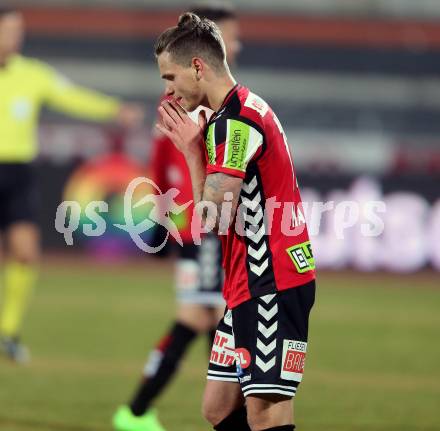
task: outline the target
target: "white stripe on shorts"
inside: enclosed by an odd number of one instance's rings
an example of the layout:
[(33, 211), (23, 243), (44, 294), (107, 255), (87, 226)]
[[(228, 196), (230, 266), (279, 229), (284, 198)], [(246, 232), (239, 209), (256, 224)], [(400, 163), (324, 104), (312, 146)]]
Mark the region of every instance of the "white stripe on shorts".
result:
[(221, 375), (237, 377), (237, 373), (235, 372), (225, 372), (221, 371), (209, 370), (208, 373), (209, 376), (210, 374), (217, 375)]
[(251, 384), (247, 385), (243, 385), (243, 390), (247, 390), (251, 388), (259, 388), (263, 389), (270, 388), (274, 388), (296, 392), (297, 388), (293, 386), (280, 385), (274, 384)]
[(210, 376), (208, 373), (207, 378), (207, 380), (213, 380), (224, 381), (238, 383), (238, 378), (236, 377), (234, 378), (222, 376), (215, 377), (217, 376)]
[(295, 396), (295, 392), (281, 390), (279, 389), (262, 389), (254, 388), (256, 389), (251, 389), (247, 391), (243, 390), (244, 397), (253, 394), (279, 394), (293, 397)]

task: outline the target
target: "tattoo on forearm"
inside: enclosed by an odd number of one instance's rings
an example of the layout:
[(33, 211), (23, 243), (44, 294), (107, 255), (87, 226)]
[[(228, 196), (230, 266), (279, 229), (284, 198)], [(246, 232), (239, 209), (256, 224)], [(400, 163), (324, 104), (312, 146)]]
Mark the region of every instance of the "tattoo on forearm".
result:
[(242, 179), (221, 173), (215, 173), (207, 176), (204, 187), (203, 196), (203, 200), (211, 202), (216, 208), (215, 217), (214, 219), (205, 207), (202, 216), (202, 220), (208, 224), (214, 224), (217, 230), (219, 226), (222, 206), (225, 202), (225, 193), (229, 193), (232, 194), (232, 203), (229, 197), (229, 207), (231, 207), (232, 214), (230, 214), (230, 221), (233, 220), (238, 201), (242, 183)]

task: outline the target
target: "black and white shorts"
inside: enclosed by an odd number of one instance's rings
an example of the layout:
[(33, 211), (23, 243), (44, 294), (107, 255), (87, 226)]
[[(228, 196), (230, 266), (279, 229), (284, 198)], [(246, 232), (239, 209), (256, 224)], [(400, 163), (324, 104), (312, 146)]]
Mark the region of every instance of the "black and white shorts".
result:
[(209, 234), (203, 238), (200, 246), (189, 244), (179, 248), (179, 256), (176, 263), (176, 283), (177, 301), (186, 304), (199, 304), (211, 307), (223, 306), (225, 302), (222, 295), (223, 277), (221, 242), (215, 234)]
[(314, 302), (315, 294), (315, 282), (313, 281), (302, 286), (251, 299), (231, 310), (227, 309), (223, 318), (218, 325), (211, 353), (207, 379), (214, 380), (240, 383), (244, 396), (255, 394), (277, 394), (293, 397), (303, 376), (307, 347), (309, 314)]

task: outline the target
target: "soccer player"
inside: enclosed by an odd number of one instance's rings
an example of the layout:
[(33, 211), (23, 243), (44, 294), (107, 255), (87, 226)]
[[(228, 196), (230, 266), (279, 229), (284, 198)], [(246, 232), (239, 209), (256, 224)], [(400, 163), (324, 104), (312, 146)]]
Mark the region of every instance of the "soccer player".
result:
[[(195, 202), (206, 228), (213, 226), (219, 232), (223, 246), (225, 278), (223, 293), (227, 303), (227, 311), (218, 326), (211, 355), (203, 404), (204, 415), (216, 430), (291, 431), (295, 428), (292, 399), (302, 378), (307, 345), (308, 320), (315, 294), (314, 262), (304, 218), (298, 185), (285, 135), (278, 119), (266, 102), (247, 88), (236, 83), (228, 68), (223, 41), (216, 25), (187, 12), (179, 18), (178, 25), (167, 30), (159, 37), (155, 49), (161, 76), (165, 80), (167, 99), (161, 103), (159, 130), (171, 139), (183, 155), (189, 168)], [(215, 112), (209, 121), (200, 113), (198, 126), (186, 114), (200, 105), (206, 106)]]
[(37, 266), (40, 254), (39, 231), (36, 222), (37, 204), (35, 175), (32, 163), (38, 152), (36, 136), (39, 114), (43, 105), (66, 114), (92, 120), (106, 121), (113, 120), (127, 126), (134, 126), (143, 122), (144, 110), (139, 105), (122, 103), (116, 99), (78, 87), (60, 75), (48, 65), (39, 61), (19, 55), (24, 35), (24, 21), (21, 13), (14, 9), (0, 8), (0, 208), (0, 229), (6, 250), (6, 261), (4, 267), (4, 283), (2, 307), (0, 315), (0, 351), (16, 362), (25, 362), (28, 357), (27, 350), (19, 341), (23, 318), (30, 295), (37, 278)]
[[(177, 258), (175, 272), (177, 300), (176, 318), (168, 332), (164, 335), (150, 355), (144, 370), (142, 378), (129, 405), (119, 407), (113, 418), (114, 428), (119, 431), (160, 431), (164, 430), (151, 406), (174, 375), (189, 346), (198, 335), (208, 334), (211, 347), (215, 329), (224, 312), (225, 304), (221, 294), (223, 279), (223, 272), (221, 266), (221, 243), (214, 233), (203, 238), (201, 246), (196, 246), (193, 242), (191, 231), (191, 217), (193, 213), (193, 206), (191, 206), (176, 220), (184, 245), (175, 247)], [(160, 134), (153, 141), (152, 172), (152, 178), (163, 192), (172, 188), (177, 188), (180, 192), (176, 199), (176, 204), (180, 205), (193, 200), (191, 182), (188, 169), (184, 158), (167, 136)], [(226, 54), (229, 63), (233, 64), (240, 49), (238, 20), (233, 9), (222, 2), (189, 8), (197, 16), (207, 18), (217, 23), (225, 42)], [(197, 113), (200, 108), (189, 115), (197, 122)]]

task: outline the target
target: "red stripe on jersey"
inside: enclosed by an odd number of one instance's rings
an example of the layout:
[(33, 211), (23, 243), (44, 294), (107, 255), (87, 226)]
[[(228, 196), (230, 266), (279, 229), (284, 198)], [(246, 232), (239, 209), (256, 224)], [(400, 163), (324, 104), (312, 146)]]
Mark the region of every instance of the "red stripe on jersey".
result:
[(234, 169), (223, 167), (218, 166), (208, 165), (206, 171), (207, 175), (214, 173), (224, 173), (232, 176), (236, 176), (244, 179), (245, 177), (245, 172), (238, 171)]

